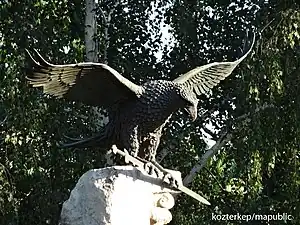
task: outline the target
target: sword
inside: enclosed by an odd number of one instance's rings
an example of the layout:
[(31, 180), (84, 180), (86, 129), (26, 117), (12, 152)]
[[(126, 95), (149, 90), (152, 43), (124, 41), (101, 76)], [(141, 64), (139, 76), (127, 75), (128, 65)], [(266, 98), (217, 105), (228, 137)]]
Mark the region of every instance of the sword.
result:
[[(206, 199), (195, 192), (181, 184), (178, 184), (178, 186), (175, 186), (171, 184), (168, 180), (163, 179), (162, 181), (170, 186), (172, 187), (170, 188), (174, 188), (188, 195), (202, 203), (208, 205), (212, 205)], [(123, 151), (119, 149), (114, 145), (112, 146), (112, 150), (114, 154), (118, 154), (124, 157), (125, 158), (125, 162), (129, 164), (130, 162), (132, 165), (144, 170), (144, 167), (145, 163), (132, 156), (125, 150)], [(153, 166), (155, 166), (154, 164)]]

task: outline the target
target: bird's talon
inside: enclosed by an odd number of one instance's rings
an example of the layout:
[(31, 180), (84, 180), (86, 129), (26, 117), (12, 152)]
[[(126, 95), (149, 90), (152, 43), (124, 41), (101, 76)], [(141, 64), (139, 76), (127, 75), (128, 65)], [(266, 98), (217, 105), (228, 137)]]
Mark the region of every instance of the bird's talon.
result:
[(169, 173), (166, 173), (163, 178), (163, 182), (167, 183), (173, 187), (176, 188), (180, 187), (179, 186), (179, 182), (175, 179), (173, 175)]
[(151, 171), (152, 164), (149, 162), (148, 162), (144, 164), (144, 169), (146, 173), (151, 175), (152, 173), (152, 169)]
[(113, 144), (112, 148), (112, 152), (115, 154), (117, 154), (118, 150), (118, 149), (115, 144), (114, 146)]
[[(130, 161), (127, 154), (124, 156), (124, 160), (126, 164), (129, 164)], [(135, 166), (135, 165), (134, 164), (134, 166)]]
[(161, 174), (161, 172), (157, 167), (153, 166), (153, 172), (155, 173), (156, 177), (158, 177), (159, 178)]
[(157, 177), (161, 177), (159, 176), (161, 172), (155, 165), (154, 165), (150, 162), (146, 162), (144, 165), (144, 169), (147, 174), (151, 175), (155, 174)]

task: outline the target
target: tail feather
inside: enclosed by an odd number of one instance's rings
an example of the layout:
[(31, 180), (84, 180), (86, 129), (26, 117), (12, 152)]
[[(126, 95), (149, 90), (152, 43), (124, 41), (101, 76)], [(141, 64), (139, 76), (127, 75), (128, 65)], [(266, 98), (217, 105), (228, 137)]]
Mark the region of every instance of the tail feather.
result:
[(63, 135), (65, 139), (66, 140), (76, 142), (74, 141), (79, 141), (83, 139), (84, 138), (76, 138), (65, 135)]
[(66, 143), (59, 146), (61, 148), (81, 148), (100, 147), (104, 147), (107, 143), (108, 138), (106, 134), (105, 133), (101, 133), (94, 136), (86, 138), (80, 139), (71, 138), (67, 137), (67, 139), (71, 140), (73, 142)]

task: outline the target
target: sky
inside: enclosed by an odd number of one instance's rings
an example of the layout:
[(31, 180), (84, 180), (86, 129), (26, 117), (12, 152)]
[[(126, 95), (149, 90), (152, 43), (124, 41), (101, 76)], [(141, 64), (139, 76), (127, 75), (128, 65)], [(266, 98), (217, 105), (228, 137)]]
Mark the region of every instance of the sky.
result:
[[(155, 53), (155, 55), (157, 59), (157, 61), (161, 61), (163, 54), (163, 50), (165, 46), (168, 46), (168, 52), (172, 51), (173, 48), (176, 42), (176, 40), (170, 31), (171, 27), (162, 20), (160, 23), (160, 27), (162, 35), (161, 39), (162, 43), (162, 45), (159, 51)], [(202, 129), (201, 130), (203, 138), (206, 143), (208, 148), (212, 147), (216, 142), (217, 141), (212, 140), (212, 137)], [(155, 11), (155, 7), (154, 4), (152, 10), (153, 14), (150, 17), (150, 21), (149, 26), (151, 26), (151, 20), (153, 20), (156, 18), (157, 14)], [(205, 9), (209, 14), (209, 16), (213, 16), (213, 9), (210, 7), (206, 7), (206, 9)], [(214, 130), (211, 122), (210, 122), (205, 125), (207, 129), (214, 131), (212, 130)], [(164, 13), (170, 6), (171, 8), (171, 4), (170, 3), (165, 9), (164, 7)]]
[[(164, 23), (163, 19), (161, 19), (159, 27), (160, 27), (161, 37), (162, 44), (159, 50), (155, 54), (158, 63), (162, 58), (163, 54), (163, 49), (164, 49), (166, 45), (168, 48), (168, 52), (172, 51), (173, 48), (176, 42), (176, 40), (170, 31), (172, 29), (169, 25)], [(155, 24), (152, 22), (155, 21), (158, 14), (156, 10), (158, 6), (154, 3), (152, 3), (152, 8), (150, 9), (152, 13), (149, 19), (148, 24), (150, 30), (151, 28), (151, 24)], [(213, 138), (203, 130), (201, 130), (203, 138), (206, 143), (208, 148), (212, 147), (216, 142), (210, 138)], [(215, 10), (208, 6), (203, 10), (207, 11), (208, 15), (208, 16), (213, 17), (215, 12)], [(205, 124), (206, 128), (214, 132), (214, 127), (213, 129), (212, 123), (208, 122), (210, 123)], [(163, 9), (163, 14), (169, 7), (173, 6), (171, 4), (167, 4)], [(251, 7), (253, 7), (246, 4), (250, 2), (249, 1), (245, 0), (244, 8)], [(128, 11), (128, 8), (124, 8), (124, 11)], [(95, 0), (96, 3), (98, 3), (98, 0)], [(69, 49), (64, 49), (65, 51)], [(233, 5), (231, 3), (231, 5), (229, 7)], [(154, 35), (153, 33), (153, 37), (154, 39)], [(203, 65), (198, 65), (201, 66)]]

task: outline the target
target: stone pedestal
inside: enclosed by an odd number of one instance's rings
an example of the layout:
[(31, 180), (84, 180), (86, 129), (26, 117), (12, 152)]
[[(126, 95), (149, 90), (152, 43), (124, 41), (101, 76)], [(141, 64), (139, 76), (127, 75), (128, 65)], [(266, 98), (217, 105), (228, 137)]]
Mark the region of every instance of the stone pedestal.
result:
[[(169, 209), (174, 206), (174, 199), (172, 195), (175, 191), (161, 187), (161, 180), (150, 176), (131, 166), (115, 166), (106, 168), (90, 170), (81, 177), (73, 190), (69, 198), (63, 205), (61, 213), (60, 225), (151, 225), (161, 225), (169, 223), (173, 219)], [(174, 177), (181, 179), (180, 173), (176, 171), (170, 171)]]

